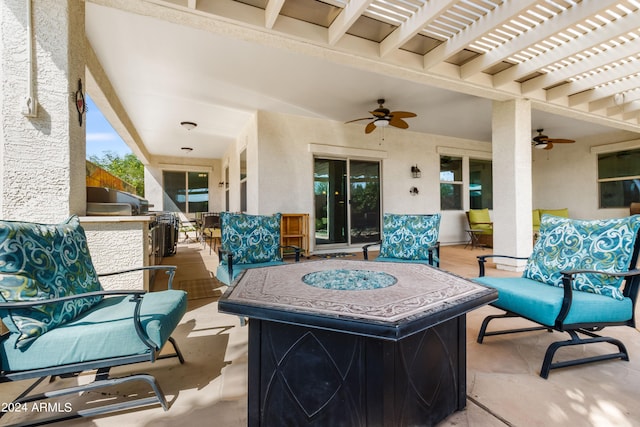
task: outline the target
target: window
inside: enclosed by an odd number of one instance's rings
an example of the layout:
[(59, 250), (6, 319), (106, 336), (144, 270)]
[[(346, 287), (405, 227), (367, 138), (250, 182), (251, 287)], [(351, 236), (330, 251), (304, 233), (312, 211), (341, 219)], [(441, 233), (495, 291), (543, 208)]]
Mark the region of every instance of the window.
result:
[(440, 181), (441, 203), (441, 210), (462, 210), (462, 192), (463, 186), (462, 157), (441, 156), (440, 161)]
[(640, 149), (623, 151), (612, 153), (604, 153), (598, 155), (598, 168), (599, 202), (600, 208), (612, 208), (629, 207), (632, 202), (640, 202)]
[(482, 209), (487, 208), (492, 209), (492, 162), (488, 160), (469, 159), (469, 207), (472, 209)]
[[(493, 208), (492, 173), (492, 161), (485, 159), (471, 159), (465, 155), (456, 156), (442, 155), (440, 159), (440, 178), (441, 210), (453, 210)], [(465, 202), (467, 196), (464, 189), (468, 183), (468, 207)]]
[(164, 210), (168, 211), (188, 213), (201, 212), (208, 212), (208, 207), (209, 192), (208, 185), (209, 180), (207, 172), (183, 172), (163, 171), (164, 191)]

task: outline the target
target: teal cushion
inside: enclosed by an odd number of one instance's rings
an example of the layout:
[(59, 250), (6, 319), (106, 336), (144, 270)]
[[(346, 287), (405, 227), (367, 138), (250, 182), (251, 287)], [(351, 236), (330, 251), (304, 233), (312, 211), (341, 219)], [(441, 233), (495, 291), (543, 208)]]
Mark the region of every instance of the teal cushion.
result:
[(234, 277), (230, 278), (228, 272), (228, 264), (222, 264), (218, 265), (216, 272), (216, 278), (223, 283), (230, 286), (232, 283), (238, 276), (241, 272), (247, 269), (252, 268), (264, 267), (278, 265), (282, 265), (286, 263), (283, 261), (272, 261), (270, 262), (260, 263), (244, 264), (236, 265), (234, 261), (233, 266), (233, 276)]
[[(234, 266), (240, 264), (260, 263), (281, 260), (280, 247), (281, 214), (275, 214), (270, 216), (260, 215), (236, 214), (223, 211), (220, 215), (221, 227), (221, 245), (223, 249), (232, 253)], [(227, 263), (224, 258), (221, 263)]]
[[(375, 260), (375, 261), (386, 262), (391, 262), (410, 263), (414, 263), (425, 264), (430, 265), (428, 259), (414, 260), (408, 260), (404, 259), (392, 258), (380, 257), (378, 256)], [(437, 266), (438, 264), (438, 258), (435, 252), (434, 253), (433, 260), (434, 258), (433, 266)]]
[(441, 214), (425, 215), (414, 215), (392, 214), (385, 213), (383, 216), (383, 237), (379, 256), (383, 258), (394, 258), (408, 260), (424, 260), (429, 258), (428, 249), (436, 245), (439, 235), (439, 230)]
[[(5, 302), (35, 301), (102, 290), (92, 263), (84, 231), (80, 225), (78, 217), (72, 216), (65, 222), (54, 225), (9, 221), (0, 221), (0, 299)], [(4, 322), (11, 332), (20, 333), (15, 343), (18, 347), (26, 346), (43, 334), (71, 320), (101, 301), (101, 297), (94, 297), (53, 304), (45, 304), (34, 309), (9, 310), (0, 310)]]
[[(2, 368), (11, 371), (21, 371), (103, 359), (107, 358), (149, 353), (149, 349), (138, 337), (132, 319), (135, 305), (131, 300), (131, 296), (106, 297), (97, 305), (75, 319), (48, 332), (36, 340), (26, 349), (15, 348), (15, 333), (2, 343)], [(141, 321), (143, 329), (158, 348), (163, 346), (180, 321), (186, 311), (187, 303), (186, 292), (178, 290), (168, 290), (148, 293), (144, 295), (141, 307)]]
[[(623, 272), (629, 269), (633, 248), (640, 226), (640, 216), (636, 216), (605, 220), (579, 220), (547, 215), (543, 215), (541, 219), (540, 236), (536, 242), (522, 277), (555, 286), (562, 287), (562, 278), (561, 271), (566, 270), (583, 269), (610, 272)], [(623, 278), (614, 277), (601, 274), (577, 274), (572, 286), (579, 290), (608, 296), (620, 300), (624, 298), (621, 289)]]
[[(498, 290), (498, 300), (491, 304), (497, 307), (513, 312), (544, 325), (553, 327), (562, 305), (564, 292), (562, 288), (551, 286), (527, 278), (511, 278), (481, 277), (473, 280), (481, 284)], [(633, 305), (630, 298), (624, 298), (620, 300), (589, 292), (574, 292), (572, 306), (563, 324), (625, 322), (633, 317)]]

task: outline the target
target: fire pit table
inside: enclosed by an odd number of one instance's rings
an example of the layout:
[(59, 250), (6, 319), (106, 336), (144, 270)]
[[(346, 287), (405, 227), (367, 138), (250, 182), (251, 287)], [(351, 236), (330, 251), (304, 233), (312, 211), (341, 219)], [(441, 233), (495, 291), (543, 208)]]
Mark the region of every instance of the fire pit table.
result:
[(246, 270), (233, 286), (228, 289), (219, 302), (219, 311), (249, 318), (249, 355), (248, 426), (423, 426), (435, 424), (466, 405), (466, 312), (497, 300), (497, 291), (424, 264), (376, 262), (331, 259)]

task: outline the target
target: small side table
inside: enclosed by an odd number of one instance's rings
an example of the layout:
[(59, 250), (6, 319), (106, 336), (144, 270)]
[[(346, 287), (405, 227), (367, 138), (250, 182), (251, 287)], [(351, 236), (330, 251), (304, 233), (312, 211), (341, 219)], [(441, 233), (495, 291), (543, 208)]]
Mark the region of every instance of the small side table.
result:
[(471, 246), (471, 250), (475, 249), (476, 248), (482, 247), (483, 246), (479, 243), (479, 239), (478, 236), (485, 230), (479, 229), (465, 229), (465, 230), (469, 236), (469, 239), (465, 245), (465, 250), (470, 244)]

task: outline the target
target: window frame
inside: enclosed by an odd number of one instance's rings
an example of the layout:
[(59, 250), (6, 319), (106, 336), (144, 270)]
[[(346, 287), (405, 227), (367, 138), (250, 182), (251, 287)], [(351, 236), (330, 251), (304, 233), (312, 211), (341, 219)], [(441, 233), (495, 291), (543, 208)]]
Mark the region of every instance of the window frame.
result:
[[(477, 160), (490, 161), (493, 168), (493, 159), (491, 151), (461, 149), (452, 147), (437, 147), (436, 152), (438, 156), (438, 175), (440, 178), (440, 162), (441, 158), (446, 156), (453, 157), (462, 158), (462, 210), (454, 209), (442, 210), (442, 200), (440, 197), (440, 210), (446, 212), (455, 212), (468, 211), (470, 207), (470, 168), (469, 164), (470, 160)], [(443, 181), (439, 180), (439, 190), (442, 184), (458, 183), (458, 181)], [(492, 170), (492, 179), (493, 177), (493, 169)], [(492, 206), (488, 209), (492, 210)]]

